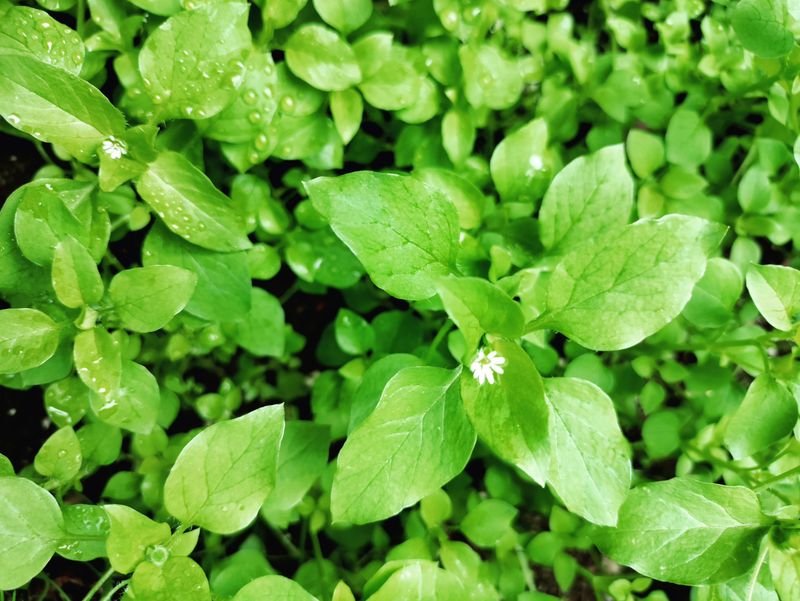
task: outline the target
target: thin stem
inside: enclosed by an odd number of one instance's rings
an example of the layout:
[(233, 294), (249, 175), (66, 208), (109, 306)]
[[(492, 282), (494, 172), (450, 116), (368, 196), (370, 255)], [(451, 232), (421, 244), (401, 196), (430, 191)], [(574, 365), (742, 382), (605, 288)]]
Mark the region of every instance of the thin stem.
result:
[(528, 591), (536, 591), (534, 576), (527, 557), (522, 548), (518, 543), (515, 548), (515, 552), (521, 569), (526, 586)]
[(78, 0), (76, 8), (76, 30), (80, 37), (83, 38), (84, 31), (85, 17), (85, 0)]
[(766, 480), (762, 482), (755, 487), (755, 490), (762, 490), (770, 486), (775, 483), (800, 474), (800, 465), (784, 472)]
[(327, 574), (324, 567), (324, 557), (319, 540), (318, 534), (316, 530), (310, 527), (310, 531), (315, 558), (318, 566), (319, 575), (320, 579), (326, 587), (330, 584), (328, 581)]
[(100, 578), (84, 597), (82, 601), (90, 601), (93, 596), (98, 592), (109, 578), (114, 574), (114, 568), (109, 568), (106, 572), (102, 574)]
[(292, 543), (292, 542), (286, 534), (277, 528), (270, 525), (269, 526), (273, 533), (292, 558), (299, 560), (303, 560), (304, 555), (300, 549)]
[(115, 593), (119, 590), (124, 587), (129, 583), (128, 579), (122, 581), (113, 587), (100, 601), (111, 601)]
[(425, 357), (425, 361), (428, 362), (432, 359), (436, 350), (444, 338), (452, 328), (454, 324), (449, 320), (447, 320), (438, 331), (429, 347)]

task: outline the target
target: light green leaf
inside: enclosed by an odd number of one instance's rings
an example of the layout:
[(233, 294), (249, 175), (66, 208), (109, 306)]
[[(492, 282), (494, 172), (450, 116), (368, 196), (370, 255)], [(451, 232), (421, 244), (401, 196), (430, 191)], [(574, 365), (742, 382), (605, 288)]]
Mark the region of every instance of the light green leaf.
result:
[(120, 384), (122, 369), (122, 356), (119, 344), (103, 327), (97, 327), (80, 333), (75, 338), (73, 356), (78, 375), (86, 386), (99, 394), (103, 394), (117, 390)]
[(326, 217), (335, 233), (357, 256), (377, 286), (397, 297), (408, 300), (421, 300), (434, 295), (436, 277), (453, 272), (457, 250), (458, 234), (458, 218), (454, 207), (445, 197), (411, 177), (362, 171), (334, 178), (317, 178), (305, 184), (315, 208)]
[(640, 129), (631, 129), (626, 140), (627, 155), (634, 173), (642, 179), (648, 178), (665, 164), (665, 146), (661, 137)]
[(472, 152), (475, 143), (476, 129), (472, 121), (472, 117), (468, 111), (455, 108), (450, 108), (442, 118), (441, 128), (442, 144), (450, 160), (457, 166), (463, 164)]
[(110, 523), (110, 529), (106, 544), (109, 560), (115, 571), (124, 574), (132, 572), (145, 558), (146, 551), (152, 546), (165, 544), (170, 537), (171, 531), (168, 524), (155, 522), (132, 508), (122, 505), (105, 505), (104, 508), (109, 517)]
[(285, 349), (285, 334), (284, 330), (285, 320), (284, 312), (279, 300), (267, 292), (259, 288), (252, 288), (251, 294), (250, 310), (246, 317), (235, 324), (234, 338), (237, 344), (255, 356), (264, 357), (282, 357)]
[(461, 472), (469, 459), (475, 442), (475, 434), (464, 411), (458, 389), (458, 372), (432, 367), (411, 367), (401, 371), (388, 382), (376, 409), (348, 437), (338, 457), (331, 496), (332, 517), (336, 521), (366, 523), (392, 516), (436, 490)]
[(336, 32), (322, 25), (312, 23), (301, 26), (291, 36), (285, 46), (286, 61), (292, 72), (298, 77), (319, 90), (328, 91), (341, 91), (357, 85), (361, 80), (361, 72), (353, 50)]
[(169, 601), (211, 601), (212, 598), (208, 581), (203, 569), (191, 558), (183, 556), (170, 557), (161, 566), (148, 562), (144, 562), (137, 567), (131, 580), (130, 586), (136, 601), (160, 601), (169, 599)]
[(78, 474), (82, 463), (82, 455), (79, 441), (72, 427), (65, 427), (56, 431), (44, 442), (34, 458), (34, 466), (37, 472), (44, 476), (61, 483), (68, 482)]
[(670, 163), (691, 169), (700, 165), (709, 157), (712, 147), (712, 133), (698, 113), (692, 110), (681, 108), (674, 113), (669, 122), (666, 133), (666, 157)]
[(401, 599), (405, 601), (457, 601), (467, 599), (468, 595), (461, 581), (454, 575), (440, 568), (434, 561), (412, 561), (401, 567), (389, 575), (386, 580), (375, 593), (369, 596), (369, 601), (395, 601)]
[(791, 52), (794, 47), (794, 34), (788, 26), (789, 22), (785, 0), (740, 0), (733, 9), (730, 17), (732, 26), (743, 46), (748, 50), (759, 56), (766, 58), (775, 58), (783, 56)]
[(451, 171), (444, 169), (431, 167), (413, 171), (413, 175), (419, 178), (430, 188), (438, 191), (453, 203), (458, 213), (459, 226), (463, 229), (473, 229), (480, 225), (485, 203), (485, 198), (479, 188), (469, 180)]
[(42, 571), (54, 553), (62, 533), (63, 519), (58, 503), (52, 495), (27, 479), (10, 476), (0, 478), (0, 591), (21, 587)]
[(736, 410), (728, 423), (725, 433), (725, 443), (735, 459), (742, 459), (768, 447), (791, 433), (798, 419), (798, 405), (793, 396), (786, 387), (767, 374), (761, 374), (751, 384), (741, 404)]
[(794, 549), (782, 548), (771, 542), (769, 548), (769, 565), (770, 571), (775, 588), (782, 601), (791, 601), (800, 598), (800, 551)]
[(212, 532), (227, 534), (241, 530), (253, 520), (275, 484), (279, 448), (284, 429), (283, 404), (259, 408), (241, 417), (209, 426), (192, 439), (180, 453), (166, 480), (164, 491), (164, 503), (169, 512), (184, 523), (198, 525)]
[(646, 484), (632, 490), (620, 510), (618, 526), (614, 528), (602, 527), (596, 532), (595, 540), (602, 552), (614, 560), (630, 567), (646, 576), (675, 583), (694, 585), (727, 581), (747, 571), (755, 561), (762, 538), (771, 521), (761, 511), (756, 494), (745, 488), (707, 483), (687, 478), (676, 478), (671, 480)]
[(746, 281), (747, 290), (759, 311), (769, 324), (779, 330), (790, 331), (794, 324), (796, 315), (800, 314), (800, 272), (790, 267), (779, 265), (751, 265), (747, 272)]
[(547, 155), (548, 133), (547, 121), (538, 117), (508, 135), (495, 147), (490, 160), (490, 173), (496, 189), (501, 198), (507, 202), (533, 202), (541, 198), (551, 177), (551, 163)]
[(143, 333), (152, 332), (162, 328), (185, 307), (193, 293), (197, 278), (193, 272), (182, 268), (169, 265), (156, 265), (147, 267), (129, 269), (116, 274), (109, 285), (109, 296), (116, 312), (123, 326), (133, 331)]
[(372, 0), (314, 0), (313, 4), (316, 11), (324, 21), (345, 35), (357, 29), (367, 22), (372, 13), (373, 8), (372, 4)]
[(80, 160), (86, 162), (91, 161), (102, 141), (109, 136), (122, 136), (126, 124), (122, 113), (114, 107), (98, 89), (73, 74), (30, 57), (0, 53), (0, 115), (13, 126), (37, 139), (59, 145)]
[[(147, 368), (135, 362), (124, 360), (121, 364), (119, 384), (116, 388), (99, 387), (90, 396), (90, 404), (93, 411), (98, 418), (107, 424), (145, 435), (151, 431), (157, 420), (160, 401), (160, 394), (158, 384), (155, 378)], [(104, 363), (103, 367), (98, 367), (96, 373), (111, 382), (116, 374), (113, 356), (103, 354)], [(93, 382), (93, 386), (100, 383), (99, 377), (97, 383)]]
[(53, 287), (60, 302), (67, 307), (74, 308), (96, 304), (101, 300), (104, 290), (103, 283), (94, 260), (84, 246), (71, 237), (58, 243), (55, 248), (52, 269), (52, 279)]
[(721, 327), (731, 320), (734, 307), (741, 295), (743, 284), (743, 279), (738, 267), (730, 261), (719, 257), (708, 259), (706, 271), (703, 276), (696, 284), (689, 302), (683, 310), (683, 316), (693, 324), (699, 327)]
[(626, 167), (624, 147), (620, 144), (603, 148), (592, 154), (579, 157), (570, 163), (556, 175), (545, 195), (539, 215), (541, 240), (545, 248), (571, 248), (581, 242), (628, 223), (633, 205), (633, 181)]
[(364, 73), (364, 79), (358, 87), (367, 103), (382, 110), (397, 111), (411, 107), (419, 98), (424, 79), (414, 68), (403, 52), (393, 47), (388, 59), (378, 61), (373, 71)]
[(75, 75), (79, 75), (84, 61), (85, 48), (79, 35), (72, 29), (54, 19), (44, 11), (23, 6), (12, 6), (2, 16), (0, 23), (0, 54), (15, 54), (33, 57), (40, 61), (65, 70)]
[(80, 504), (67, 504), (63, 506), (64, 531), (61, 542), (57, 548), (57, 553), (63, 557), (75, 561), (90, 561), (97, 558), (107, 556), (106, 544), (110, 526), (110, 521), (104, 508), (98, 505)]
[(251, 38), (247, 23), (249, 5), (243, 1), (205, 3), (193, 10), (180, 12), (170, 17), (147, 37), (139, 54), (138, 63), (146, 91), (156, 106), (157, 115), (162, 119), (178, 118), (203, 119), (215, 115), (233, 101), (244, 74), (244, 61), (251, 48)]
[(374, 346), (375, 340), (375, 332), (367, 321), (357, 313), (348, 309), (339, 309), (336, 318), (334, 331), (337, 344), (344, 352), (353, 355), (361, 355), (365, 354)]
[(261, 4), (265, 15), (275, 28), (281, 28), (286, 26), (293, 22), (297, 17), (299, 13), (306, 5), (308, 0), (273, 0), (269, 1), (263, 0), (258, 4)]
[(697, 601), (779, 601), (770, 573), (769, 567), (766, 562), (756, 564), (747, 572), (733, 579), (726, 582), (706, 587), (698, 587)]
[(354, 89), (332, 92), (330, 95), (330, 108), (337, 131), (345, 144), (349, 143), (359, 130), (362, 122), (363, 110), (363, 103), (362, 98), (358, 91)]
[(549, 462), (548, 413), (542, 380), (531, 358), (517, 343), (505, 340), (496, 340), (491, 348), (506, 361), (502, 366), (503, 372), (494, 383), (479, 384), (474, 375), (464, 372), (461, 379), (461, 392), (465, 408), (470, 420), (481, 438), (497, 456), (517, 467), (542, 486), (545, 482)]
[(217, 189), (207, 176), (182, 155), (175, 152), (168, 151), (160, 153), (157, 159), (149, 164), (147, 169), (137, 181), (136, 189), (145, 201), (152, 207), (170, 230), (190, 242), (208, 249), (225, 252), (248, 249), (251, 245), (247, 237), (242, 219), (229, 199)]
[(267, 599), (278, 601), (317, 601), (317, 598), (310, 594), (298, 584), (290, 579), (277, 575), (270, 575), (261, 577), (251, 581), (237, 592), (232, 601), (260, 601)]
[(698, 218), (679, 215), (670, 215), (661, 219), (640, 221), (579, 246), (563, 258), (551, 274), (547, 296), (547, 311), (534, 325), (553, 328), (565, 334), (583, 346), (596, 350), (614, 350), (630, 347), (663, 327), (679, 314), (690, 298), (693, 287), (704, 273), (707, 254), (718, 245), (724, 232), (724, 227)]
[(519, 67), (515, 59), (510, 57), (502, 50), (494, 45), (486, 44), (478, 45), (472, 44), (460, 46), (459, 55), (464, 74), (464, 92), (469, 103), (476, 108), (486, 107), (497, 110), (501, 110), (509, 108), (516, 103), (522, 93), (523, 83)]
[(488, 548), (494, 547), (511, 528), (518, 511), (514, 506), (500, 499), (486, 499), (474, 506), (464, 517), (460, 525), (460, 529), (471, 542), (479, 547)]
[(37, 367), (45, 362), (55, 353), (59, 342), (59, 328), (49, 316), (37, 310), (36, 309), (8, 309), (0, 310), (0, 374), (7, 373), (14, 373)]
[(226, 253), (211, 251), (189, 243), (171, 233), (161, 224), (156, 224), (150, 231), (145, 239), (142, 249), (142, 264), (147, 267), (155, 265), (172, 265), (189, 270), (198, 277), (194, 292), (185, 308), (186, 312), (211, 321), (226, 321), (243, 317), (249, 312), (251, 304), (251, 285), (246, 252), (234, 252)]
[(595, 524), (611, 526), (616, 524), (619, 509), (627, 495), (631, 480), (630, 448), (619, 426), (613, 402), (599, 387), (587, 381), (573, 378), (550, 378), (543, 382), (550, 412), (549, 434), (550, 446), (550, 462), (547, 480), (568, 509)]

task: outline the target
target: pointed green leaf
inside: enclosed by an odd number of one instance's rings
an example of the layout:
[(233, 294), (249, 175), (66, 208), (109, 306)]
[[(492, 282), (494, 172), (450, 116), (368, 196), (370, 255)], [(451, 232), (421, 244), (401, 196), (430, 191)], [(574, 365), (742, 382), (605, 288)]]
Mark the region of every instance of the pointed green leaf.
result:
[(49, 359), (56, 351), (59, 341), (59, 328), (48, 315), (34, 309), (5, 309), (0, 311), (0, 373), (14, 373), (37, 367)]
[[(98, 387), (90, 396), (90, 405), (96, 416), (104, 423), (145, 435), (151, 431), (157, 420), (160, 401), (160, 394), (158, 384), (152, 373), (145, 367), (132, 361), (125, 360), (121, 364), (119, 385), (115, 388)], [(110, 380), (114, 377), (114, 369), (110, 364), (114, 359), (104, 356), (109, 364), (97, 369), (99, 373), (109, 367), (110, 372), (101, 376)]]
[(306, 24), (296, 30), (287, 41), (285, 50), (287, 64), (294, 74), (317, 89), (325, 91), (340, 91), (353, 87), (361, 81), (361, 72), (353, 50), (336, 32), (320, 24)]
[(170, 536), (171, 532), (169, 525), (165, 523), (159, 523), (154, 521), (132, 508), (122, 505), (105, 505), (104, 508), (109, 517), (110, 523), (109, 535), (106, 543), (109, 560), (115, 571), (124, 574), (130, 573), (144, 560), (147, 549), (152, 546), (166, 543)]
[(796, 315), (800, 314), (800, 272), (790, 267), (778, 265), (753, 265), (747, 270), (746, 283), (748, 292), (759, 311), (770, 325), (779, 330), (788, 331), (792, 329)]
[(101, 395), (117, 389), (120, 383), (122, 368), (122, 354), (118, 342), (103, 327), (98, 327), (81, 332), (75, 337), (73, 356), (78, 375), (86, 386)]
[(55, 248), (52, 269), (52, 279), (53, 287), (60, 302), (67, 307), (74, 308), (96, 304), (101, 300), (104, 290), (104, 286), (96, 265), (93, 259), (85, 247), (71, 237), (58, 243)]
[(239, 590), (233, 598), (233, 601), (261, 601), (265, 599), (273, 599), (283, 601), (317, 601), (316, 597), (313, 596), (302, 588), (299, 584), (285, 577), (277, 575), (272, 575), (261, 577), (251, 581)]
[(131, 591), (137, 601), (159, 601), (163, 600), (176, 601), (211, 601), (212, 598), (208, 581), (203, 569), (191, 558), (183, 556), (170, 557), (161, 565), (145, 562), (138, 566), (130, 582)]

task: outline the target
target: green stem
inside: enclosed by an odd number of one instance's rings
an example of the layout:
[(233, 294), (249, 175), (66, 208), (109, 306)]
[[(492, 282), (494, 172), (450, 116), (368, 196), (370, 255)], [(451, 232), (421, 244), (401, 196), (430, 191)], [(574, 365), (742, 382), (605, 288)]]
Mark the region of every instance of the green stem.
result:
[(800, 474), (800, 465), (784, 472), (766, 480), (762, 482), (755, 487), (755, 490), (762, 490), (770, 486), (775, 483)]
[(84, 597), (82, 601), (90, 601), (93, 596), (98, 592), (109, 578), (114, 574), (114, 568), (109, 568), (100, 578)]
[(286, 534), (280, 530), (268, 524), (270, 529), (293, 559), (302, 560), (303, 558), (303, 554), (299, 548), (295, 546)]
[(85, 11), (85, 0), (78, 0), (76, 8), (76, 31), (82, 39), (84, 37)]
[(425, 361), (428, 362), (432, 359), (436, 350), (442, 341), (452, 328), (454, 324), (449, 320), (447, 320), (438, 331), (429, 347), (425, 357)]
[(122, 588), (126, 586), (130, 582), (127, 579), (122, 581), (113, 587), (100, 601), (111, 601), (115, 593)]
[(327, 589), (329, 584), (324, 566), (324, 559), (317, 531), (312, 528), (310, 528), (311, 539), (315, 557), (318, 567), (319, 575), (320, 579)]
[(523, 548), (518, 544), (515, 548), (515, 552), (521, 569), (526, 586), (528, 591), (536, 591), (534, 576), (527, 557), (524, 552)]

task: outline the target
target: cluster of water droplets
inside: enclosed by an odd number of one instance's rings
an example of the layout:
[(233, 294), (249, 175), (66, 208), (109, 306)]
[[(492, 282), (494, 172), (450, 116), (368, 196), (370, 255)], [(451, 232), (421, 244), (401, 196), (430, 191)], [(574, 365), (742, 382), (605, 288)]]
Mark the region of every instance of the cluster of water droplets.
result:
[(12, 20), (17, 25), (16, 29), (6, 28), (3, 34), (12, 36), (42, 61), (64, 69), (75, 74), (79, 73), (84, 60), (85, 51), (83, 44), (78, 34), (70, 28), (62, 25), (42, 11), (20, 7), (15, 7), (12, 12), (3, 18)]

